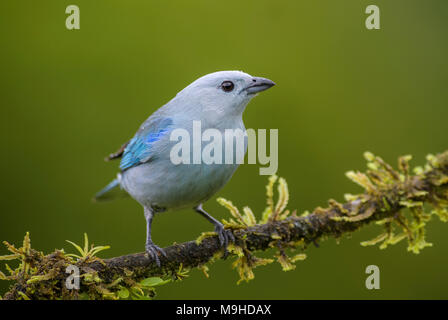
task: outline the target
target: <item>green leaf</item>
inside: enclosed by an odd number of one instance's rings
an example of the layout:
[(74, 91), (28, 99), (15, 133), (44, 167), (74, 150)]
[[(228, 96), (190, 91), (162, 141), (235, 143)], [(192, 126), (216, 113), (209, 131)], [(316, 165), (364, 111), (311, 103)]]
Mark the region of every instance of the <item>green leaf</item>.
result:
[(169, 280), (164, 280), (158, 277), (152, 277), (144, 279), (139, 283), (143, 286), (146, 287), (153, 287), (162, 285), (167, 283), (171, 281)]
[(121, 299), (125, 299), (129, 298), (129, 296), (130, 294), (128, 289), (124, 287), (122, 287), (118, 292), (118, 297)]
[(88, 244), (89, 244), (87, 233), (84, 233), (84, 252), (86, 255), (88, 251), (89, 252)]
[(92, 250), (88, 253), (92, 256), (95, 256), (100, 252), (104, 250), (110, 249), (110, 246), (98, 246), (91, 249)]
[(85, 253), (81, 247), (75, 243), (71, 241), (67, 240), (65, 241), (67, 242), (74, 246), (78, 251), (81, 255), (83, 258), (85, 255)]
[(10, 254), (12, 255), (8, 255), (0, 256), (0, 260), (13, 260), (18, 259), (22, 256), (19, 254)]

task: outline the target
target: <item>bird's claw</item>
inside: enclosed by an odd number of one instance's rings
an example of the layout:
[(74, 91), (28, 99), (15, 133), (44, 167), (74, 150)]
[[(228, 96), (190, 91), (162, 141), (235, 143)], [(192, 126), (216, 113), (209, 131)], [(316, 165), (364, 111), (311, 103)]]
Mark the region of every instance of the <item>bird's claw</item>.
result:
[(160, 259), (159, 257), (159, 253), (165, 257), (166, 258), (167, 256), (164, 250), (153, 243), (147, 243), (145, 247), (146, 251), (147, 254), (153, 259), (154, 259), (158, 267), (161, 267)]
[(223, 225), (221, 224), (215, 226), (215, 231), (218, 235), (220, 246), (224, 248), (224, 258), (228, 257), (229, 251), (228, 253), (227, 247), (230, 242), (234, 243), (235, 242), (235, 238), (233, 234), (230, 230), (225, 229)]

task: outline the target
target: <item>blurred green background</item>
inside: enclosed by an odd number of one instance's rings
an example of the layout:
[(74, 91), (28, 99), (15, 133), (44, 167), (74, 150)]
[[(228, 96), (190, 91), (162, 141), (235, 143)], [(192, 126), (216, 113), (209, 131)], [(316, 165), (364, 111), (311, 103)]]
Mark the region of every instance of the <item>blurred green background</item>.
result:
[[(329, 197), (342, 201), (344, 193), (362, 191), (343, 176), (347, 170), (366, 168), (362, 153), (368, 149), (394, 164), (398, 155), (413, 154), (415, 164), (422, 164), (426, 154), (447, 150), (448, 84), (448, 2), (407, 0), (332, 1), (267, 1), (113, 1), (109, 0), (41, 1), (0, 1), (0, 79), (2, 167), (0, 238), (19, 245), (26, 231), (30, 231), (33, 248), (48, 252), (61, 247), (73, 251), (66, 239), (81, 242), (84, 231), (96, 245), (110, 244), (112, 248), (99, 256), (107, 257), (143, 251), (145, 238), (145, 224), (142, 207), (130, 198), (102, 204), (91, 203), (91, 196), (116, 175), (118, 163), (104, 163), (103, 158), (131, 137), (143, 120), (193, 80), (210, 72), (236, 69), (275, 80), (277, 86), (256, 98), (247, 108), (244, 117), (247, 128), (279, 128), (279, 174), (287, 179), (291, 194), (290, 208), (302, 211), (325, 205)], [(407, 252), (405, 242), (381, 252), (377, 247), (363, 248), (358, 243), (380, 233), (380, 227), (370, 226), (342, 240), (338, 246), (333, 239), (322, 242), (320, 248), (310, 247), (307, 260), (297, 263), (296, 271), (282, 272), (278, 263), (255, 269), (256, 280), (236, 286), (238, 276), (231, 268), (231, 261), (220, 261), (212, 265), (208, 280), (196, 269), (181, 283), (166, 285), (158, 290), (159, 299), (231, 298), (308, 299), (448, 298), (448, 226), (435, 219), (428, 227), (428, 240), (435, 244), (417, 256)], [(237, 206), (250, 205), (259, 215), (264, 207), (266, 176), (258, 176), (258, 165), (242, 165), (219, 195), (232, 200)], [(153, 238), (161, 246), (193, 239), (212, 227), (194, 212), (188, 210), (156, 217)], [(65, 7), (70, 4), (79, 5), (81, 13), (81, 30), (71, 32), (65, 28)], [(381, 8), (381, 30), (366, 30), (364, 8), (374, 3)], [(381, 272), (381, 290), (366, 290), (364, 269), (371, 264), (379, 265)], [(229, 213), (212, 198), (204, 207), (216, 217), (225, 218)], [(4, 292), (8, 284), (0, 282), (0, 292)]]

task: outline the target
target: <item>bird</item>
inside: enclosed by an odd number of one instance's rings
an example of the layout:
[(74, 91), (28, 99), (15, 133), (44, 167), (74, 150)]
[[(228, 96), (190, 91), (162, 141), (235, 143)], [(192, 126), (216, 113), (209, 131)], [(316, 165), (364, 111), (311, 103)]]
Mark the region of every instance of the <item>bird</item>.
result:
[[(177, 93), (177, 95), (147, 118), (132, 138), (115, 152), (109, 155), (106, 160), (120, 159), (119, 172), (114, 180), (95, 195), (94, 200), (99, 201), (114, 198), (119, 193), (126, 193), (142, 205), (146, 222), (146, 235), (145, 252), (160, 266), (160, 256), (166, 256), (165, 251), (154, 243), (151, 236), (153, 218), (156, 214), (167, 211), (174, 211), (185, 208), (191, 208), (212, 223), (218, 236), (220, 246), (224, 248), (225, 254), (229, 242), (235, 241), (233, 234), (203, 208), (203, 204), (221, 189), (230, 179), (240, 163), (173, 163), (170, 152), (176, 142), (170, 137), (177, 128), (192, 134), (194, 121), (199, 121), (202, 130), (215, 129), (222, 133), (228, 129), (239, 129), (246, 133), (242, 117), (247, 104), (259, 93), (268, 89), (275, 85), (274, 81), (261, 77), (255, 77), (241, 71), (219, 71), (202, 76)], [(247, 138), (244, 144), (244, 154), (247, 150)]]

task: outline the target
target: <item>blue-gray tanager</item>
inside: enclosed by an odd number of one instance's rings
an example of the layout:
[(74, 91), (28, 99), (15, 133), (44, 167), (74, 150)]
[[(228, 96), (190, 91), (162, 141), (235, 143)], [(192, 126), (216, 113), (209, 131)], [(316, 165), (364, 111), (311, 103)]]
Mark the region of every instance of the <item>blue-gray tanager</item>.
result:
[[(96, 195), (95, 199), (100, 200), (110, 197), (112, 188), (120, 187), (143, 206), (147, 225), (146, 251), (160, 266), (159, 253), (165, 255), (164, 251), (153, 243), (151, 236), (151, 225), (154, 215), (159, 212), (188, 207), (193, 209), (214, 224), (221, 245), (226, 249), (228, 242), (234, 240), (232, 233), (224, 228), (220, 222), (211, 216), (202, 208), (202, 204), (226, 184), (238, 167), (238, 163), (207, 164), (202, 162), (198, 164), (192, 163), (173, 163), (171, 156), (173, 146), (177, 143), (171, 136), (175, 129), (184, 129), (193, 136), (193, 122), (200, 121), (202, 130), (215, 129), (222, 133), (227, 129), (240, 129), (245, 132), (242, 115), (248, 102), (260, 92), (273, 86), (274, 82), (265, 78), (255, 77), (240, 71), (222, 71), (206, 75), (196, 80), (177, 94), (173, 99), (153, 113), (141, 126), (133, 138), (115, 153), (110, 155), (108, 159), (121, 158), (120, 172), (112, 182)], [(247, 148), (247, 142), (245, 142), (244, 153)]]

